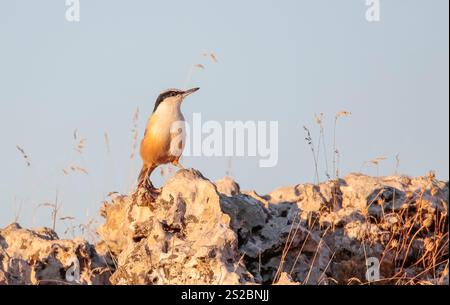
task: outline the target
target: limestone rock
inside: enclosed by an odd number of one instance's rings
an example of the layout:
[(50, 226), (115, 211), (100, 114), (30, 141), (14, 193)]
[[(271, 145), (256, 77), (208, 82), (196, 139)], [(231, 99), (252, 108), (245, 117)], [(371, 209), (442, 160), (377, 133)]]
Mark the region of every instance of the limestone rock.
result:
[[(47, 228), (38, 229), (33, 231), (21, 228), (18, 224), (14, 223), (0, 230), (0, 284), (108, 284), (110, 275), (114, 272), (114, 267), (107, 263), (108, 259), (98, 254), (93, 246), (80, 239), (68, 240), (59, 240), (55, 232)], [(78, 282), (70, 269), (72, 268), (74, 273), (79, 271), (80, 276)], [(76, 272), (75, 263), (80, 268)], [(68, 278), (68, 272), (72, 276)]]
[(234, 196), (239, 194), (240, 192), (240, 186), (234, 180), (227, 176), (215, 182), (216, 188), (217, 186), (217, 191), (222, 194), (228, 196)]
[(26, 230), (15, 224), (0, 231), (0, 284), (31, 283), (59, 283), (70, 266), (70, 258), (77, 257), (81, 265), (81, 283), (144, 284), (276, 284), (280, 285), (303, 284), (359, 284), (374, 281), (367, 274), (373, 263), (378, 262), (379, 278), (373, 283), (394, 284), (448, 284), (448, 194), (448, 182), (438, 181), (431, 172), (425, 177), (412, 178), (404, 176), (370, 177), (358, 173), (318, 184), (302, 184), (278, 189), (267, 195), (260, 196), (254, 191), (242, 191), (237, 183), (227, 177), (213, 183), (195, 169), (178, 171), (163, 187), (161, 194), (150, 196), (146, 189), (139, 189), (129, 196), (113, 194), (109, 202), (105, 202), (100, 212), (106, 221), (97, 230), (102, 241), (93, 246), (81, 240), (59, 240), (55, 232), (48, 229)]
[[(126, 245), (120, 252), (118, 259), (118, 269), (111, 279), (114, 284), (227, 284), (252, 283), (254, 278), (246, 269), (239, 253), (237, 235), (230, 227), (231, 217), (221, 211), (221, 197), (213, 183), (203, 177), (197, 170), (182, 170), (167, 182), (163, 189), (161, 196), (149, 207), (137, 207), (130, 196), (124, 202), (127, 213), (125, 220), (127, 228), (121, 236), (117, 234), (111, 235), (101, 233), (116, 230), (109, 227), (115, 221), (109, 221), (107, 217), (116, 217), (107, 210), (105, 226), (99, 231), (106, 243)], [(114, 204), (108, 208), (114, 210)], [(109, 240), (112, 235), (113, 239)]]

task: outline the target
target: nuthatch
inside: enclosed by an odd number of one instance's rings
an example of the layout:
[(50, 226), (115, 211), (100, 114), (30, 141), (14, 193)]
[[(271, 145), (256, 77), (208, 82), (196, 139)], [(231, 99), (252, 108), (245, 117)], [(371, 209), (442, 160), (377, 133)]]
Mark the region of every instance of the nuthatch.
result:
[(184, 119), (180, 109), (181, 104), (187, 96), (199, 90), (199, 87), (187, 90), (171, 89), (162, 92), (156, 100), (153, 112), (148, 121), (144, 137), (141, 143), (140, 153), (143, 161), (143, 165), (138, 180), (138, 187), (145, 187), (150, 191), (157, 192), (150, 181), (150, 174), (160, 165), (170, 163), (178, 167), (183, 168), (179, 162), (185, 144)]

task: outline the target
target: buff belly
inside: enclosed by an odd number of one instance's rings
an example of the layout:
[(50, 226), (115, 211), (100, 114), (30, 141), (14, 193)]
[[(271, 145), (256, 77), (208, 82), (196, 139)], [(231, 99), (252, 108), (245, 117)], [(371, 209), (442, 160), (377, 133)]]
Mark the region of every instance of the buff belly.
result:
[(178, 160), (182, 153), (184, 147), (185, 139), (184, 135), (177, 132), (170, 132), (171, 125), (166, 126), (156, 125), (152, 121), (157, 121), (157, 118), (151, 118), (148, 124), (146, 134), (141, 143), (140, 153), (145, 165), (149, 166), (156, 166), (162, 164), (170, 163), (176, 160)]

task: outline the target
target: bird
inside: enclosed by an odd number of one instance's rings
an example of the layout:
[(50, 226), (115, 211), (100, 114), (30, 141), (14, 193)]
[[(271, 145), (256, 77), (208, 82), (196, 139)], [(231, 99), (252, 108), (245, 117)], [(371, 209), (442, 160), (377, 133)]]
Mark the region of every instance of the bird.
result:
[(188, 90), (172, 89), (168, 89), (162, 92), (156, 100), (154, 107), (153, 112), (148, 120), (144, 136), (141, 142), (140, 151), (140, 155), (143, 163), (138, 180), (138, 188), (143, 187), (154, 194), (160, 191), (154, 187), (150, 180), (151, 173), (160, 165), (171, 163), (179, 168), (184, 169), (179, 161), (185, 145), (185, 120), (180, 108), (182, 103), (186, 97), (199, 90), (201, 88), (193, 88)]

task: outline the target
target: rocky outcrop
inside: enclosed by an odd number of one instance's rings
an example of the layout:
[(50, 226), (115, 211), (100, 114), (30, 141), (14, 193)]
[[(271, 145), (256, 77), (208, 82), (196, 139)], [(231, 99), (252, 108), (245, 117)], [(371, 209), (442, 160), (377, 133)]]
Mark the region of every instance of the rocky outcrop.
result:
[[(63, 256), (76, 255), (83, 263), (81, 283), (142, 284), (275, 284), (284, 285), (307, 284), (358, 284), (370, 282), (381, 284), (448, 284), (448, 182), (437, 181), (432, 173), (426, 177), (410, 178), (405, 176), (373, 177), (356, 174), (316, 185), (305, 184), (281, 188), (265, 196), (252, 192), (243, 192), (237, 183), (228, 177), (213, 183), (199, 172), (191, 169), (178, 171), (166, 184), (155, 200), (149, 200), (143, 188), (129, 196), (115, 194), (105, 203), (100, 212), (106, 221), (97, 230), (102, 242), (94, 247), (82, 241), (60, 241), (53, 232), (41, 233), (11, 226), (0, 232), (0, 259), (4, 263), (0, 268), (0, 282), (42, 283), (44, 279), (57, 278), (56, 272), (44, 272), (37, 267), (44, 259), (50, 266), (58, 266), (60, 273), (69, 266)], [(32, 256), (32, 250), (22, 250), (19, 234), (27, 234), (26, 241), (38, 240), (40, 256)], [(21, 267), (5, 267), (5, 261), (22, 260)], [(52, 246), (65, 251), (51, 252)], [(34, 248), (26, 244), (25, 249)]]
[(133, 197), (115, 197), (110, 204), (106, 204), (102, 210), (107, 222), (98, 230), (100, 235), (116, 254), (118, 258), (118, 268), (110, 280), (115, 284), (237, 284), (255, 281), (252, 276), (246, 269), (238, 248), (238, 239), (231, 227), (231, 217), (221, 210), (221, 197), (214, 184), (207, 180), (197, 170), (181, 171), (164, 186), (162, 193), (156, 201), (150, 204), (139, 202), (134, 202)]
[[(118, 257), (118, 269), (111, 279), (116, 284), (227, 284), (286, 283), (323, 284), (365, 282), (369, 258), (380, 261), (380, 281), (406, 283), (406, 275), (413, 274), (420, 275), (413, 281), (447, 282), (445, 263), (436, 267), (443, 278), (431, 278), (417, 262), (424, 263), (437, 252), (424, 252), (425, 243), (433, 243), (440, 258), (448, 260), (448, 251), (441, 247), (448, 241), (448, 215), (448, 183), (437, 181), (432, 176), (413, 179), (401, 176), (374, 178), (354, 173), (342, 179), (315, 185), (300, 185), (279, 189), (265, 196), (260, 196), (254, 192), (242, 192), (237, 184), (228, 177), (213, 183), (194, 170), (182, 170), (167, 182), (160, 197), (150, 205), (126, 196), (118, 196), (104, 206), (102, 213), (107, 220), (98, 232)], [(430, 223), (427, 229), (418, 231), (417, 222), (428, 219)]]
[(109, 284), (109, 278), (114, 270), (111, 259), (108, 255), (101, 255), (96, 251), (95, 247), (80, 239), (68, 240), (59, 240), (55, 232), (47, 228), (32, 230), (23, 229), (18, 224), (13, 223), (0, 231), (0, 284), (20, 285), (27, 284)]

